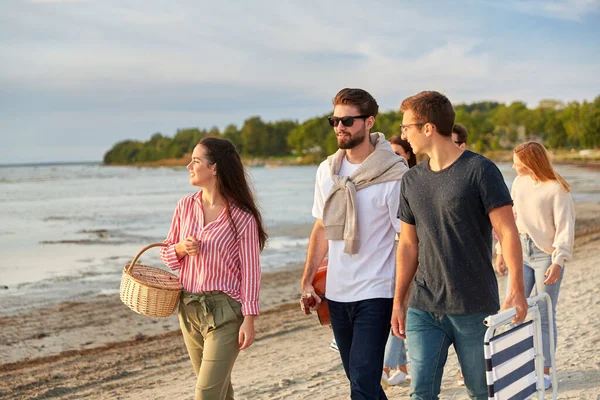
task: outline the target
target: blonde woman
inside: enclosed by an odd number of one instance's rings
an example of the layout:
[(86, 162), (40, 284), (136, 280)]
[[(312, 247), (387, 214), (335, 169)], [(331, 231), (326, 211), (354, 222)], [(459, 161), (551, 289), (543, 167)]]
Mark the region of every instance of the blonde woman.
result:
[[(513, 168), (518, 172), (511, 189), (517, 226), (520, 235), (523, 254), (525, 294), (529, 295), (535, 286), (537, 293), (547, 293), (552, 301), (552, 313), (555, 318), (560, 286), (564, 275), (565, 263), (572, 257), (574, 238), (575, 212), (569, 185), (552, 167), (549, 156), (544, 146), (536, 142), (527, 142), (515, 147), (513, 157)], [(549, 335), (549, 329), (553, 328), (556, 349), (557, 330), (556, 321), (551, 328), (547, 317), (546, 302), (540, 304), (544, 360), (544, 382), (547, 390), (550, 386), (549, 374), (551, 365)], [(502, 254), (498, 254), (496, 261), (496, 269), (501, 275), (506, 272)], [(498, 245), (497, 251), (501, 251)]]

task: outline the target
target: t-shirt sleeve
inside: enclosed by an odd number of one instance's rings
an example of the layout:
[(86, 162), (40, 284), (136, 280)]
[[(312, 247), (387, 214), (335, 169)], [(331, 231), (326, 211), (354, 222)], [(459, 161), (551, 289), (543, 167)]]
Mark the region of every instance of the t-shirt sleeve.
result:
[(312, 210), (312, 216), (318, 219), (323, 219), (323, 212), (325, 200), (325, 196), (323, 192), (323, 182), (324, 176), (322, 175), (326, 172), (326, 166), (322, 163), (319, 167), (316, 174), (314, 193), (314, 200)]
[(400, 221), (398, 217), (399, 202), (400, 198), (401, 184), (401, 180), (397, 180), (399, 181), (394, 181), (391, 189), (389, 193), (390, 193), (388, 200), (390, 221), (396, 233), (400, 231)]
[(406, 196), (406, 187), (407, 187), (405, 178), (401, 183), (399, 201), (399, 205), (398, 209), (397, 216), (400, 220), (411, 225), (415, 225), (415, 218)]
[(489, 214), (494, 209), (503, 206), (513, 204), (510, 194), (503, 177), (496, 165), (490, 162), (490, 163), (485, 169), (479, 183), (479, 194), (486, 213)]

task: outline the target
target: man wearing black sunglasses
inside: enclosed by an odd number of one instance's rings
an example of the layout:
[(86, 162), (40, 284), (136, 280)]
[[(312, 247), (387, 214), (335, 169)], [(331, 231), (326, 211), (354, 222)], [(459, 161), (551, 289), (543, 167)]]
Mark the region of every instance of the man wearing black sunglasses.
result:
[(301, 283), (303, 300), (312, 300), (311, 310), (318, 308), (322, 300), (315, 293), (312, 283), (318, 267), (328, 252), (329, 261), (326, 284), (326, 298), (334, 334), (346, 374), (349, 379), (352, 399), (388, 399), (381, 386), (382, 370), (385, 346), (389, 334), (395, 272), (394, 245), (400, 223), (396, 213), (399, 203), (401, 177), (408, 169), (403, 158), (396, 155), (382, 133), (370, 133), (378, 111), (377, 101), (363, 89), (343, 89), (333, 98), (334, 112), (328, 119), (335, 133), (339, 150), (320, 165), (317, 171), (313, 211), (316, 221), (310, 238), (305, 269)]

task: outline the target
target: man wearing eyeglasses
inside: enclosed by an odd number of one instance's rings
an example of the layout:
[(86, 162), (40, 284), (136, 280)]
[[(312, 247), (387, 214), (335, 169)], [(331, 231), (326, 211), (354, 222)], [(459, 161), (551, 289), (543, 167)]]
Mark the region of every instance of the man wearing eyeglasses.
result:
[(394, 252), (395, 234), (399, 231), (400, 222), (396, 214), (400, 195), (400, 179), (408, 169), (403, 158), (396, 155), (382, 133), (370, 133), (378, 113), (378, 103), (369, 93), (361, 89), (346, 89), (340, 91), (333, 100), (334, 112), (328, 119), (335, 133), (339, 150), (320, 164), (316, 176), (314, 203), (312, 213), (316, 220), (309, 242), (307, 258), (301, 285), (303, 299), (312, 301), (311, 310), (318, 308), (321, 302), (312, 285), (316, 271), (327, 253), (329, 257), (326, 285), (326, 296), (334, 335), (346, 374), (350, 381), (351, 399), (387, 399), (380, 382), (386, 341), (389, 334), (394, 288), (395, 267)]
[(452, 140), (456, 146), (457, 146), (462, 149), (466, 149), (468, 132), (466, 128), (462, 124), (458, 123), (455, 123), (452, 132)]
[(509, 292), (502, 308), (516, 307), (515, 323), (525, 319), (527, 308), (523, 284), (522, 259), (519, 238), (512, 212), (512, 200), (503, 178), (495, 164), (481, 155), (459, 148), (452, 140), (455, 112), (449, 100), (439, 92), (427, 91), (405, 99), (400, 106), (403, 116), (402, 132), (416, 153), (426, 153), (430, 158), (408, 171), (403, 178), (398, 215), (402, 222), (397, 254), (397, 273), (392, 322), (392, 328), (395, 335), (409, 340), (411, 367), (411, 399), (437, 399), (440, 392), (441, 380), (450, 344), (455, 347), (469, 396), (473, 399), (487, 399), (486, 370), (483, 345), (486, 328), (482, 321), (489, 315), (495, 313), (500, 309), (498, 287), (492, 264), (492, 228), (494, 228), (504, 249), (509, 248)]

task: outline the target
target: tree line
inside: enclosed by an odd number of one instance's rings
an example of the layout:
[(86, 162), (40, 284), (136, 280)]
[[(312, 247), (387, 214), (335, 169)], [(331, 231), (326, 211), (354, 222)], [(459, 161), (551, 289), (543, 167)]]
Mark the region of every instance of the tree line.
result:
[[(222, 132), (216, 126), (209, 130), (196, 128), (178, 129), (173, 137), (165, 136), (161, 133), (156, 133), (147, 141), (125, 140), (114, 145), (104, 156), (104, 164), (131, 164), (181, 158), (190, 153), (198, 142), (205, 136), (229, 138), (244, 157), (259, 158), (293, 156), (303, 158), (304, 162), (317, 162), (337, 150), (336, 138), (324, 114), (301, 122), (292, 120), (264, 121), (258, 116), (252, 116), (245, 120), (241, 128), (230, 123)], [(456, 105), (456, 122), (464, 125), (469, 130), (468, 147), (477, 152), (514, 148), (515, 144), (524, 140), (541, 140), (549, 149), (572, 148), (600, 148), (600, 94), (591, 102), (586, 101), (565, 103), (555, 100), (542, 100), (536, 109), (528, 109), (525, 103), (517, 101), (508, 105), (490, 101)], [(400, 111), (390, 111), (378, 114), (373, 131), (383, 131), (388, 138), (399, 133), (402, 117)]]

